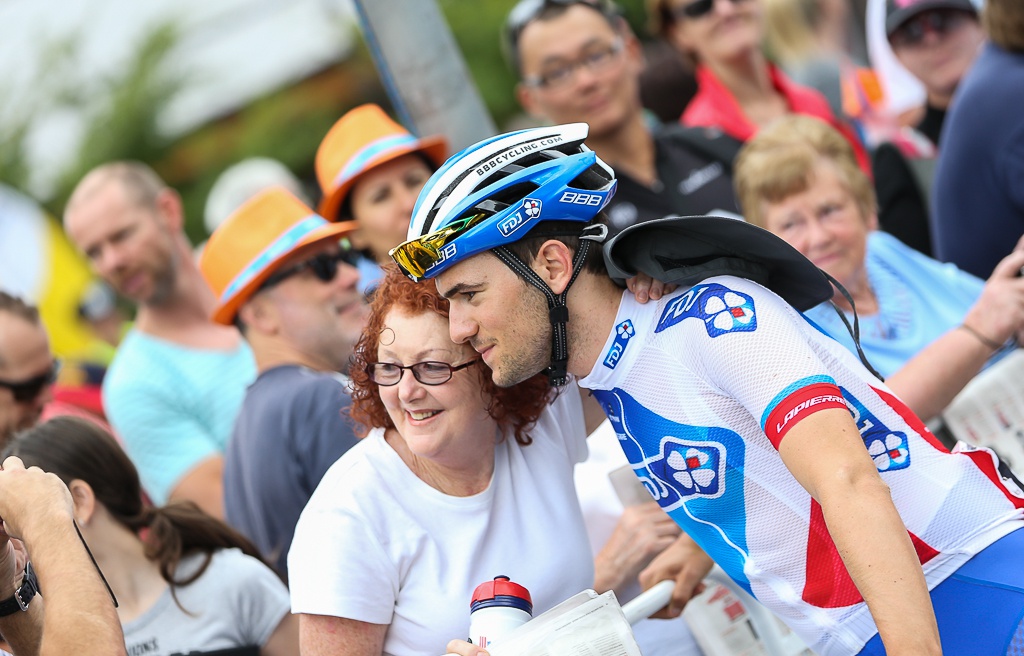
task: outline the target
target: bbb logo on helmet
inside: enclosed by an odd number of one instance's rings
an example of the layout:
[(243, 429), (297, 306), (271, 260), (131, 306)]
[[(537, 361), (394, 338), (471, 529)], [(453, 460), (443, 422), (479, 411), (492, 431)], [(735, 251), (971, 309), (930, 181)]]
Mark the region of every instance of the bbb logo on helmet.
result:
[(568, 191), (565, 191), (559, 199), (560, 203), (589, 206), (596, 207), (601, 205), (605, 199), (605, 195), (601, 194), (592, 194)]
[(527, 198), (524, 199), (520, 208), (513, 214), (507, 217), (497, 224), (497, 229), (503, 237), (508, 237), (532, 220), (540, 216), (542, 208), (542, 203), (539, 199)]

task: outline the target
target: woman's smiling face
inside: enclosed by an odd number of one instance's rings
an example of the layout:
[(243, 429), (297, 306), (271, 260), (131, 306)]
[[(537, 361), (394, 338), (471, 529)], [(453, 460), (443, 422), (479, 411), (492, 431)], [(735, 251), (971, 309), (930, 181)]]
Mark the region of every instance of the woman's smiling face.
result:
[[(440, 385), (425, 385), (417, 380), (410, 370), (405, 370), (399, 382), (392, 386), (379, 386), (380, 397), (400, 437), (412, 453), (419, 457), (441, 462), (456, 460), (466, 452), (465, 447), (482, 439), (493, 439), (497, 426), (487, 411), (488, 400), (482, 390), (482, 375), (490, 375), (481, 364), (454, 372), (450, 380)], [(450, 340), (447, 318), (431, 312), (412, 315), (397, 309), (393, 309), (386, 315), (377, 354), (379, 362), (408, 366), (425, 361), (436, 361), (458, 366), (478, 358), (476, 352), (466, 344), (456, 344)]]

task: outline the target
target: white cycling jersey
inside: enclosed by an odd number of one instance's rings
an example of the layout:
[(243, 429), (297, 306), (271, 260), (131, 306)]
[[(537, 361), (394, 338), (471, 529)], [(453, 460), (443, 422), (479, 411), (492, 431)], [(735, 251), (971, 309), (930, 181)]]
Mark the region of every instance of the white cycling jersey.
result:
[(993, 541), (1024, 525), (1024, 503), (999, 476), (989, 451), (948, 452), (919, 419), (852, 355), (774, 293), (748, 280), (722, 275), (643, 306), (626, 291), (602, 357), (580, 385), (593, 390), (610, 419), (634, 470), (657, 501), (735, 581), (779, 616), (818, 654), (856, 654), (877, 631), (864, 601), (852, 581), (827, 530), (821, 508), (786, 468), (776, 450), (790, 428), (819, 409), (844, 408), (851, 413), (918, 551), (930, 590)]

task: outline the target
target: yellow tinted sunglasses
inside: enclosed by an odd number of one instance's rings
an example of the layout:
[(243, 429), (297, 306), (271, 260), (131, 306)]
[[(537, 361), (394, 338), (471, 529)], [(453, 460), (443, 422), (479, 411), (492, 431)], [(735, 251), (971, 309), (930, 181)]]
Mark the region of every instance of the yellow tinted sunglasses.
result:
[(456, 221), (435, 232), (405, 242), (390, 250), (389, 254), (405, 275), (417, 282), (424, 280), (426, 272), (435, 266), (455, 255), (455, 246), (452, 242), (459, 236), (478, 224), (491, 214), (482, 213), (473, 215)]

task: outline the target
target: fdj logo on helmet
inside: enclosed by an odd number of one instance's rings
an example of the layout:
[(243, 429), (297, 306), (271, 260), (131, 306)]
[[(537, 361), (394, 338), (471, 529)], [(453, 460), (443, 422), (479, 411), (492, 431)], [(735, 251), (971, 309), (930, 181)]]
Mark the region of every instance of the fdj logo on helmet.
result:
[(503, 237), (508, 237), (531, 220), (540, 216), (543, 203), (539, 200), (531, 198), (525, 198), (521, 206), (518, 211), (504, 219), (497, 224), (497, 229)]
[(596, 194), (591, 194), (565, 191), (560, 198), (558, 202), (569, 204), (591, 206), (598, 206), (604, 201), (604, 196)]

